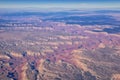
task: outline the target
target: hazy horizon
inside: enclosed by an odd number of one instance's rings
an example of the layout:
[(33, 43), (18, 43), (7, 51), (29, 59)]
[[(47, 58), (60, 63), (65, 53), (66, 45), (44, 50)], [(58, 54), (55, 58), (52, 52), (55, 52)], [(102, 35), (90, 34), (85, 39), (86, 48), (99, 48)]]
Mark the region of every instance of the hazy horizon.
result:
[(101, 1), (95, 0), (89, 0), (91, 1), (87, 0), (73, 0), (75, 1), (71, 0), (33, 0), (35, 1), (31, 0), (18, 0), (20, 1), (16, 0), (5, 0), (3, 1), (4, 0), (0, 1), (0, 8), (41, 8), (45, 9), (52, 8), (62, 8), (77, 9), (87, 9), (96, 8), (109, 9), (114, 8), (112, 9), (116, 8), (120, 8), (120, 1), (118, 0), (113, 0), (115, 1), (109, 0), (99, 0)]

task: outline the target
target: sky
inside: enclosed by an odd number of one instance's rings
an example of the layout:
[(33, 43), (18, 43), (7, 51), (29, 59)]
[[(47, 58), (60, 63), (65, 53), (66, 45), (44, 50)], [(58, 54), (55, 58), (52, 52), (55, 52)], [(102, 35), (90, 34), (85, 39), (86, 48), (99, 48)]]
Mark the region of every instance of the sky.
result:
[(83, 8), (89, 8), (87, 9), (92, 8), (120, 8), (120, 0), (0, 0), (0, 8), (73, 8), (77, 9), (80, 8), (78, 9)]

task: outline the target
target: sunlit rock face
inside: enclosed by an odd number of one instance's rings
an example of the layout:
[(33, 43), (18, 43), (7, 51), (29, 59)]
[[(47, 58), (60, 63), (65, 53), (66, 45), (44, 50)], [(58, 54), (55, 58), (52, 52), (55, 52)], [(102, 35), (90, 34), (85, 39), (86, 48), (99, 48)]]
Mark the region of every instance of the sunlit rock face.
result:
[[(14, 23), (14, 25), (9, 22), (1, 22), (0, 24), (4, 24), (5, 27), (1, 26), (0, 29), (0, 80), (120, 80), (120, 33), (118, 29), (117, 32), (111, 32), (113, 28), (115, 31), (117, 27), (111, 28), (113, 26), (109, 25), (83, 25), (81, 26), (77, 24), (68, 24), (61, 22), (54, 22), (41, 20), (37, 17), (29, 16), (32, 18), (23, 18), (25, 17), (17, 18), (16, 17), (10, 18), (16, 20), (19, 24)], [(4, 19), (9, 19), (8, 16)], [(89, 17), (90, 19), (93, 17)], [(24, 23), (22, 22), (26, 22), (26, 24)]]

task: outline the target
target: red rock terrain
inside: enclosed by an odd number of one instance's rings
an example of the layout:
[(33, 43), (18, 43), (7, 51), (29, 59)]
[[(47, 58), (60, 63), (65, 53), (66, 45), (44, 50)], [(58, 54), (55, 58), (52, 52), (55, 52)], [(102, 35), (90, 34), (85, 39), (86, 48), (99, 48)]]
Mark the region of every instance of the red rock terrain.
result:
[(4, 29), (0, 30), (0, 80), (120, 80), (120, 63), (119, 65), (120, 59), (120, 34), (118, 33), (114, 34), (110, 34), (106, 32), (96, 32), (92, 31), (95, 29), (99, 29), (99, 27), (87, 27), (75, 25), (69, 25), (57, 23), (56, 26), (39, 28), (34, 27), (25, 29), (23, 28), (13, 28), (12, 30)]

